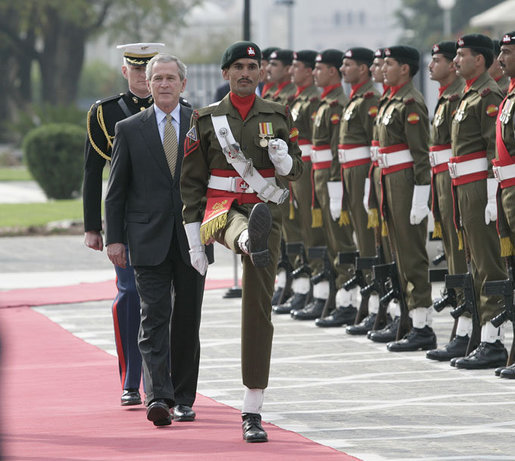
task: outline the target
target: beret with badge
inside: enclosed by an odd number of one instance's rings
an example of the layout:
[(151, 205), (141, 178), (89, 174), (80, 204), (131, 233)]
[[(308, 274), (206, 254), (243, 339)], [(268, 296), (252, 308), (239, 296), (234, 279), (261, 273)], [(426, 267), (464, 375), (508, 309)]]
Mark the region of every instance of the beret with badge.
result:
[(374, 57), (374, 52), (367, 48), (359, 47), (355, 47), (347, 50), (344, 54), (344, 58), (348, 58), (367, 65), (369, 67), (372, 65)]
[(492, 39), (485, 35), (481, 34), (469, 34), (463, 36), (457, 40), (456, 44), (457, 48), (469, 48), (485, 56), (493, 57), (494, 51), (494, 45)]
[(273, 52), (269, 55), (269, 60), (276, 60), (281, 61), (283, 65), (287, 66), (292, 64), (293, 58), (293, 51), (288, 49), (278, 49)]
[(334, 49), (327, 49), (318, 54), (316, 58), (316, 62), (325, 64), (333, 66), (339, 69), (342, 64), (343, 59), (344, 55), (342, 51)]
[(234, 62), (239, 59), (246, 58), (257, 60), (260, 66), (261, 63), (262, 55), (260, 48), (254, 43), (249, 41), (238, 41), (229, 46), (225, 51), (222, 57), (221, 62), (221, 69), (227, 69)]
[(302, 62), (307, 66), (313, 68), (314, 68), (316, 59), (318, 52), (313, 50), (299, 50), (301, 51), (294, 52), (293, 55), (293, 59)]
[(431, 52), (431, 55), (437, 54), (441, 54), (449, 60), (453, 60), (456, 55), (456, 43), (453, 41), (442, 41), (433, 45)]

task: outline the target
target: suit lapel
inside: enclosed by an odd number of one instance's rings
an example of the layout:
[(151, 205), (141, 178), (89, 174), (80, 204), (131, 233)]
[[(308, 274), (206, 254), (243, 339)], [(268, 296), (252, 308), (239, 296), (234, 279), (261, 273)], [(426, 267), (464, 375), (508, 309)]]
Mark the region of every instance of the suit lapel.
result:
[(180, 173), (182, 169), (182, 163), (184, 155), (184, 145), (186, 134), (189, 130), (190, 120), (192, 112), (190, 108), (180, 105), (180, 128), (178, 150), (178, 155), (176, 169), (174, 176), (174, 182), (180, 180)]

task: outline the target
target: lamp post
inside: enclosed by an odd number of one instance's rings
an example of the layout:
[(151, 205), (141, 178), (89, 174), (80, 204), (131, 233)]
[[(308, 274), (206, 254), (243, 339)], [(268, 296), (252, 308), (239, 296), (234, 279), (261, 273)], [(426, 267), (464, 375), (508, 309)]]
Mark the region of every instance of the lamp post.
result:
[(451, 26), (451, 11), (455, 4), (456, 0), (438, 0), (438, 5), (443, 11), (443, 17), (444, 21), (443, 32), (444, 38), (450, 38), (452, 33)]

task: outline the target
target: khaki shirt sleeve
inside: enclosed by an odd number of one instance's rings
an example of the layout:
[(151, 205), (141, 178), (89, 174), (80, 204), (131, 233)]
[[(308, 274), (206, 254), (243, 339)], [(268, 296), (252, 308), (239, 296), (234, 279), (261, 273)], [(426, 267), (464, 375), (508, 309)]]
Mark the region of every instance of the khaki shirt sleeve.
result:
[(340, 165), (338, 155), (338, 150), (341, 118), (342, 116), (342, 106), (339, 104), (332, 103), (328, 111), (326, 111), (328, 119), (326, 121), (330, 134), (330, 145), (332, 156), (332, 160), (330, 176), (330, 181), (341, 181)]
[(430, 183), (429, 141), (429, 123), (427, 110), (426, 106), (417, 101), (411, 99), (405, 102), (405, 121), (404, 125), (405, 129), (405, 134), (409, 148), (414, 160), (414, 176), (416, 185), (426, 185)]
[(301, 156), (301, 151), (299, 146), (297, 142), (298, 134), (298, 130), (294, 126), (292, 117), (290, 113), (288, 113), (287, 122), (289, 133), (289, 137), (285, 140), (288, 145), (288, 153), (292, 158), (293, 162), (292, 167), (289, 174), (283, 177), (289, 181), (294, 181), (298, 179), (302, 174), (303, 170), (303, 162)]
[(370, 145), (373, 138), (375, 120), (377, 115), (378, 109), (378, 98), (375, 96), (369, 98), (365, 98), (363, 103), (363, 107), (359, 114), (361, 121), (362, 126), (366, 134), (366, 138), (368, 142), (368, 145)]
[(497, 115), (502, 99), (501, 95), (495, 92), (489, 92), (489, 93), (481, 97), (481, 104), (477, 104), (477, 109), (481, 112), (477, 115), (481, 125), (481, 133), (486, 149), (486, 155), (488, 160), (489, 170), (489, 177), (493, 177), (491, 161), (495, 158), (496, 142), (496, 123)]

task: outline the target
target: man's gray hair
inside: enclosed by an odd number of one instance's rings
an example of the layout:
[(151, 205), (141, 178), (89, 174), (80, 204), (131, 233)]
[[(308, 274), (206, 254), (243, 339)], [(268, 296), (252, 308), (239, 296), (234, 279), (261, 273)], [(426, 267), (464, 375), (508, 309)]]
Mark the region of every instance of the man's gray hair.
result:
[(182, 82), (186, 78), (187, 74), (187, 67), (178, 57), (168, 54), (157, 54), (147, 63), (146, 70), (146, 77), (149, 82), (152, 77), (154, 64), (160, 62), (165, 63), (172, 62), (176, 62), (178, 68), (179, 76)]

